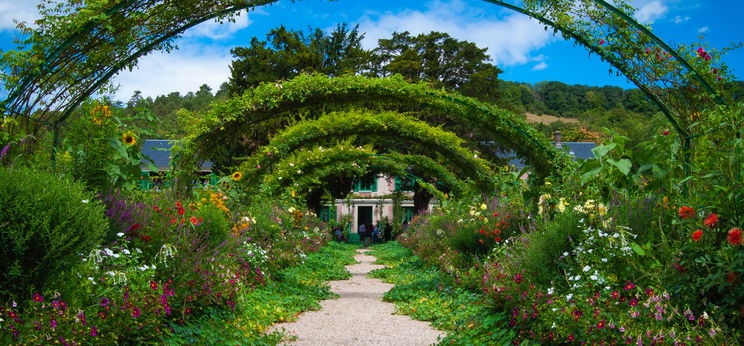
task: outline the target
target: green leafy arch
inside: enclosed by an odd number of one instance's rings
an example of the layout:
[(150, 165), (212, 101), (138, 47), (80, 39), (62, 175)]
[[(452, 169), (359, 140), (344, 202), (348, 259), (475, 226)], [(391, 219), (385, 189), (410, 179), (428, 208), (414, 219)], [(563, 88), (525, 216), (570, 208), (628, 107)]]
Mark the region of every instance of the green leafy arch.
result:
[(322, 145), (327, 142), (333, 143), (338, 139), (354, 136), (362, 136), (366, 139), (383, 138), (395, 138), (408, 143), (425, 144), (427, 155), (439, 155), (459, 175), (470, 178), (481, 190), (490, 191), (494, 187), (494, 175), (487, 161), (477, 157), (474, 153), (463, 146), (463, 140), (452, 133), (431, 126), (426, 123), (400, 113), (392, 112), (373, 113), (368, 111), (351, 111), (329, 113), (315, 120), (306, 120), (286, 129), (272, 138), (269, 144), (261, 148), (259, 152), (249, 157), (240, 165), (239, 170), (245, 178), (244, 184), (257, 185), (262, 181), (264, 175), (273, 172), (273, 167), (286, 156), (301, 148)]
[[(320, 146), (309, 149), (301, 148), (278, 162), (270, 172), (266, 171), (259, 186), (263, 188), (266, 193), (272, 195), (287, 189), (300, 190), (317, 187), (323, 183), (319, 179), (333, 175), (339, 175), (360, 176), (370, 171), (385, 173), (402, 177), (411, 176), (410, 169), (414, 169), (416, 179), (424, 183), (423, 178), (432, 178), (449, 189), (452, 196), (459, 196), (464, 192), (468, 183), (460, 179), (444, 166), (427, 156), (395, 153), (379, 154), (369, 145), (361, 147), (352, 145), (348, 140), (331, 147)], [(242, 184), (247, 190), (256, 189), (257, 185)], [(436, 190), (435, 195), (442, 195)], [(434, 187), (433, 183), (426, 185)]]
[(466, 122), (471, 126), (486, 130), (494, 135), (494, 139), (509, 147), (534, 167), (538, 176), (546, 176), (569, 165), (571, 161), (564, 152), (556, 148), (540, 133), (515, 114), (461, 95), (435, 89), (423, 82), (414, 84), (409, 83), (400, 76), (385, 78), (376, 78), (348, 75), (331, 78), (326, 76), (305, 74), (281, 83), (266, 83), (245, 92), (242, 96), (217, 103), (191, 127), (191, 147), (187, 149), (188, 157), (203, 158), (222, 145), (222, 138), (238, 136), (261, 122), (279, 118), (293, 118), (300, 112), (310, 109), (322, 111), (336, 111), (357, 107), (383, 108), (388, 107), (421, 112), (432, 111), (445, 115), (452, 119)]

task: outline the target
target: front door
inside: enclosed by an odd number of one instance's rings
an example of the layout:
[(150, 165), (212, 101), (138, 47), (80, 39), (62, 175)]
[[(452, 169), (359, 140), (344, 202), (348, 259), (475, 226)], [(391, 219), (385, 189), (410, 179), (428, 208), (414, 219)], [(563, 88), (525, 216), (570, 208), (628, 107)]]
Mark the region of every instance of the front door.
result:
[(366, 226), (364, 227), (368, 227), (373, 224), (372, 223), (373, 211), (373, 207), (371, 206), (360, 206), (356, 209), (358, 209), (357, 222), (357, 231), (360, 224), (365, 224)]

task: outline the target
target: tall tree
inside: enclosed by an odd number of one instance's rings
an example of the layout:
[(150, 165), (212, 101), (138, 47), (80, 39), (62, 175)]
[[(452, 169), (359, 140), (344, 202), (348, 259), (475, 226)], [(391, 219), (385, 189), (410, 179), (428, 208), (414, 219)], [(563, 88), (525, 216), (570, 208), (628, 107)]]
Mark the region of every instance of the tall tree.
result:
[(231, 52), (235, 58), (230, 66), (231, 74), (228, 86), (229, 93), (238, 94), (261, 83), (292, 78), (303, 72), (316, 72), (334, 76), (349, 73), (356, 73), (367, 68), (370, 60), (370, 52), (364, 49), (361, 44), (364, 35), (358, 32), (358, 25), (350, 29), (347, 24), (340, 24), (332, 32), (327, 34), (320, 29), (314, 29), (308, 34), (298, 31), (289, 31), (283, 26), (272, 30), (266, 35), (267, 41), (261, 41), (255, 37), (251, 40), (250, 46), (234, 48)]

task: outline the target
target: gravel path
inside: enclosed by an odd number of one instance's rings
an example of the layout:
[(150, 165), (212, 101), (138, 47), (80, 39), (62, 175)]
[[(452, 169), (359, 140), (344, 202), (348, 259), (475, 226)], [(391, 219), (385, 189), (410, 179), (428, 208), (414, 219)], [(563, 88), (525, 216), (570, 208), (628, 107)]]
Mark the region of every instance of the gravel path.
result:
[(367, 250), (359, 250), (355, 258), (360, 263), (346, 266), (353, 278), (347, 280), (329, 282), (332, 291), (340, 295), (338, 299), (321, 301), (321, 310), (302, 313), (296, 322), (273, 325), (269, 332), (285, 329), (285, 333), (299, 337), (291, 345), (428, 345), (436, 343), (438, 336), (445, 336), (443, 332), (434, 329), (426, 322), (416, 321), (406, 316), (393, 314), (395, 310), (394, 304), (383, 302), (382, 295), (394, 286), (366, 276), (369, 272), (385, 266), (371, 264), (377, 258), (364, 254)]

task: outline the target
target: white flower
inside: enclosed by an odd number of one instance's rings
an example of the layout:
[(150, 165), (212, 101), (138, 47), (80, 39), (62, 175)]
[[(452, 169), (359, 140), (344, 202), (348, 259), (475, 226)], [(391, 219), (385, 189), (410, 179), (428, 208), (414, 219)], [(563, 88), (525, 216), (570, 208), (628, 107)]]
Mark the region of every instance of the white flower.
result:
[(105, 273), (111, 276), (113, 276), (116, 274), (112, 271), (108, 271)]
[(599, 278), (595, 275), (592, 275), (590, 278), (595, 281)]
[(569, 301), (570, 301), (573, 296), (573, 294), (570, 294), (566, 296), (566, 300)]
[(601, 261), (605, 263), (609, 261), (608, 260), (607, 258), (602, 258)]
[(303, 172), (301, 170), (297, 170), (297, 174), (301, 174)]
[(139, 254), (143, 253), (142, 252), (139, 248), (135, 248), (135, 252), (137, 252)]
[(124, 233), (122, 232), (120, 232), (115, 235), (118, 237), (123, 237), (124, 235)]
[(569, 256), (569, 253), (568, 252), (564, 252), (563, 255), (564, 256)]
[(127, 249), (123, 249), (122, 252), (123, 253), (126, 255), (128, 255), (132, 253)]
[(113, 256), (113, 251), (107, 248), (105, 248), (102, 250), (106, 256)]
[(82, 203), (87, 204), (89, 203), (89, 200), (85, 199), (81, 201)]
[(115, 253), (111, 255), (113, 256), (111, 257), (118, 258), (120, 257), (120, 255)]
[(547, 291), (548, 294), (553, 294), (554, 292), (554, 288), (552, 287), (550, 287)]
[(583, 271), (586, 272), (587, 272), (592, 268), (588, 265), (584, 267), (583, 266)]

